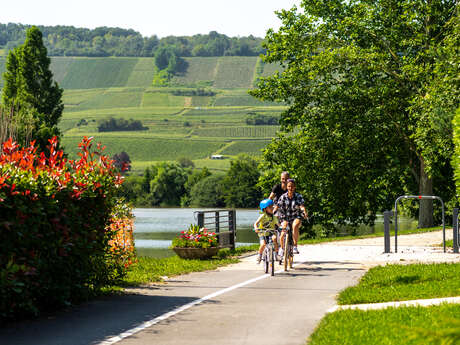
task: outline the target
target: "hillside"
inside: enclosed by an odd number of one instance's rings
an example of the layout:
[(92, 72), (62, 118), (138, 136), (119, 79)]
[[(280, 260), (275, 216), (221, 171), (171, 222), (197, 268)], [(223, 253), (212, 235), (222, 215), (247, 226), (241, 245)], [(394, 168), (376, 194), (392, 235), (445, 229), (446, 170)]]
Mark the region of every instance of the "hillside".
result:
[[(124, 151), (128, 153), (137, 172), (156, 161), (175, 160), (180, 157), (191, 157), (197, 166), (207, 166), (214, 170), (226, 169), (229, 165), (229, 159), (213, 160), (209, 158), (212, 154), (220, 154), (230, 158), (240, 153), (260, 155), (261, 151), (276, 133), (278, 126), (248, 126), (245, 120), (251, 116), (262, 115), (276, 118), (285, 108), (281, 105), (257, 100), (247, 94), (247, 90), (252, 87), (256, 78), (276, 71), (276, 66), (262, 65), (257, 57), (204, 57), (186, 58), (188, 68), (184, 74), (172, 79), (169, 87), (151, 87), (154, 70), (153, 58), (109, 58), (53, 57), (51, 66), (55, 79), (64, 90), (65, 111), (60, 124), (64, 143), (69, 152), (76, 152), (76, 145), (83, 135), (93, 136), (107, 146), (107, 152), (112, 155)], [(98, 133), (97, 122), (109, 117), (141, 120), (147, 131)], [(200, 96), (197, 91), (205, 85), (206, 94)], [(0, 59), (0, 72), (4, 72), (4, 59)]]

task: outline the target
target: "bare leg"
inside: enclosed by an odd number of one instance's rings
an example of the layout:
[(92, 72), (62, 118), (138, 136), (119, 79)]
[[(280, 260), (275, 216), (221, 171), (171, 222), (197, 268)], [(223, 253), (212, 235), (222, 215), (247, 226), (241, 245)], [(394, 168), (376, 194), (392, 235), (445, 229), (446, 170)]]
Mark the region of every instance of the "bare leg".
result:
[(301, 220), (297, 218), (293, 222), (293, 240), (294, 246), (297, 246), (297, 244), (299, 237), (299, 231), (301, 224)]
[[(282, 248), (284, 249), (284, 243), (285, 233), (286, 232), (282, 231), (280, 237), (280, 243)], [(288, 224), (287, 221), (283, 221), (281, 225), (282, 225), (282, 229), (286, 229)]]

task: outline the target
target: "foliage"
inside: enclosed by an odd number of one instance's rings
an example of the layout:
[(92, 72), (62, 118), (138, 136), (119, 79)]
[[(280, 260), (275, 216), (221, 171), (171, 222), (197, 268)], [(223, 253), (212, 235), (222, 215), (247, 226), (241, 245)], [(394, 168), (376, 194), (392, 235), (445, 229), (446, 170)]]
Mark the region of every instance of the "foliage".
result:
[(187, 180), (187, 173), (179, 164), (162, 162), (155, 166), (156, 172), (155, 176), (150, 183), (150, 197), (153, 205), (170, 206), (180, 205), (181, 198), (185, 193), (185, 183)]
[(194, 89), (176, 89), (172, 91), (172, 94), (176, 96), (212, 96), (216, 95), (216, 92), (208, 89), (201, 88), (198, 88)]
[(174, 47), (166, 46), (161, 46), (156, 50), (154, 59), (156, 67), (161, 71), (164, 70), (171, 76), (181, 73), (185, 72), (187, 68), (187, 61), (178, 56)]
[(24, 146), (28, 146), (32, 140), (33, 132), (37, 125), (37, 121), (34, 117), (32, 111), (26, 107), (22, 107), (21, 109), (9, 108), (11, 109), (4, 109), (0, 104), (0, 142), (4, 142), (11, 137), (16, 142)]
[(189, 229), (185, 231), (181, 231), (181, 235), (173, 239), (172, 244), (172, 248), (176, 247), (183, 248), (201, 248), (218, 247), (218, 240), (216, 235), (214, 232), (210, 232), (205, 228), (201, 228), (197, 225), (190, 225)]
[(194, 167), (194, 163), (193, 162), (190, 158), (186, 157), (179, 157), (177, 160), (178, 164), (183, 168), (192, 168)]
[(2, 92), (2, 102), (5, 107), (11, 108), (16, 107), (28, 109), (32, 111), (34, 117), (37, 121), (33, 136), (38, 142), (43, 151), (46, 147), (48, 139), (55, 135), (60, 134), (57, 125), (62, 115), (64, 107), (61, 100), (63, 91), (53, 79), (53, 75), (50, 69), (50, 60), (47, 55), (47, 51), (43, 43), (42, 34), (37, 27), (33, 26), (27, 30), (25, 42), (14, 50), (9, 52), (6, 65), (6, 71), (3, 75), (5, 82)]
[(148, 130), (148, 127), (143, 126), (141, 121), (132, 119), (127, 120), (123, 118), (116, 118), (110, 117), (109, 119), (101, 120), (98, 125), (98, 132), (123, 131), (137, 131)]
[(118, 246), (114, 251), (110, 244), (118, 236), (121, 224), (111, 224), (115, 219), (126, 218), (127, 210), (122, 206), (116, 207), (116, 190), (123, 180), (114, 168), (111, 160), (101, 154), (102, 148), (98, 146), (97, 151), (93, 153), (91, 140), (85, 137), (80, 144), (80, 159), (68, 161), (61, 150), (57, 150), (58, 142), (55, 137), (49, 140), (48, 154), (38, 153), (33, 141), (29, 147), (21, 148), (10, 139), (3, 144), (0, 160), (0, 222), (2, 229), (0, 235), (0, 317), (5, 318), (38, 313), (46, 309), (63, 306), (86, 298), (103, 286), (114, 282), (125, 274), (133, 251), (126, 255)]
[(278, 121), (279, 121), (277, 117), (258, 114), (254, 112), (250, 112), (249, 114), (248, 112), (248, 117), (246, 119), (246, 124), (249, 125), (279, 125)]
[(460, 193), (460, 108), (458, 108), (455, 116), (453, 120), (453, 139), (455, 148), (452, 157), (452, 165), (454, 168), (454, 176), (456, 188), (457, 200)]
[[(275, 168), (290, 171), (300, 183), (302, 193), (317, 222), (358, 223), (373, 223), (376, 212), (389, 208), (397, 196), (407, 193), (441, 195), (445, 201), (453, 198), (452, 169), (449, 164), (452, 147), (450, 121), (459, 98), (458, 67), (459, 26), (457, 2), (453, 0), (427, 2), (386, 0), (372, 2), (335, 0), (326, 1), (302, 2), (303, 11), (291, 10), (279, 12), (283, 24), (278, 32), (271, 30), (267, 33), (264, 61), (272, 64), (279, 63), (283, 70), (270, 77), (260, 79), (259, 88), (250, 93), (264, 100), (283, 101), (291, 106), (283, 113), (280, 122), (286, 132), (277, 136), (265, 151), (266, 169)], [(421, 201), (419, 226), (424, 227), (432, 223), (430, 202)]]
[(223, 195), (226, 206), (231, 207), (251, 208), (257, 206), (261, 199), (262, 194), (257, 185), (260, 174), (257, 161), (253, 158), (247, 155), (239, 155), (237, 158), (231, 161), (230, 168), (222, 182), (223, 190)]
[(121, 172), (130, 171), (131, 169), (131, 164), (130, 166), (131, 161), (128, 154), (123, 151), (114, 155), (112, 158), (114, 166)]
[(196, 207), (221, 207), (225, 206), (224, 195), (223, 197), (224, 188), (222, 183), (225, 175), (223, 174), (214, 174), (203, 178), (196, 182), (192, 187), (189, 194), (189, 205)]
[[(93, 57), (110, 56), (140, 56), (153, 57), (158, 49), (166, 46), (172, 48), (178, 56), (222, 56), (226, 55), (243, 56), (257, 56), (264, 51), (261, 47), (262, 39), (251, 36), (245, 37), (230, 37), (213, 31), (205, 35), (184, 36), (178, 37), (170, 36), (159, 39), (156, 35), (144, 38), (140, 33), (133, 30), (114, 27), (99, 27), (94, 29), (78, 28), (71, 26), (38, 26), (44, 34), (45, 43), (52, 56), (89, 56)], [(21, 24), (9, 23), (0, 25), (0, 46), (6, 46), (7, 50), (13, 48), (24, 40), (24, 32), (31, 26)]]

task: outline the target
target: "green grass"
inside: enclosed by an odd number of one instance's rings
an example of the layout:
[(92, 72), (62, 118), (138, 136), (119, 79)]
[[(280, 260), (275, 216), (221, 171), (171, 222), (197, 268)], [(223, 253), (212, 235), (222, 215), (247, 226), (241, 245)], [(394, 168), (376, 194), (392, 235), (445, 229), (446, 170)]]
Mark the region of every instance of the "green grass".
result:
[[(370, 238), (381, 237), (385, 236), (383, 232), (375, 232), (375, 233), (360, 235), (352, 235), (336, 237), (326, 237), (322, 238), (308, 239), (302, 238), (301, 234), (298, 244), (313, 244), (317, 243), (330, 242), (350, 240)], [(398, 230), (398, 235), (404, 235), (422, 233), (438, 231), (442, 229), (442, 227), (437, 227), (405, 230)], [(390, 231), (390, 235), (393, 240), (394, 237), (394, 230)], [(442, 244), (438, 245), (442, 247)]]
[(460, 305), (456, 305), (446, 305), (427, 307), (409, 307), (391, 308), (374, 311), (346, 310), (329, 314), (322, 319), (318, 327), (311, 336), (308, 345), (372, 345), (381, 344), (389, 345), (452, 344), (460, 344)]
[(128, 274), (124, 279), (121, 286), (133, 286), (155, 282), (162, 281), (164, 276), (169, 277), (193, 272), (197, 272), (216, 269), (216, 268), (230, 264), (239, 262), (237, 256), (249, 251), (253, 251), (257, 249), (258, 245), (237, 247), (235, 250), (221, 249), (216, 257), (208, 260), (200, 260), (180, 259), (177, 255), (170, 257), (162, 258), (138, 257), (138, 263), (134, 264)]
[(358, 285), (347, 288), (341, 292), (338, 298), (338, 304), (345, 304), (376, 303), (382, 302), (445, 297), (460, 296), (460, 263), (441, 263), (439, 264), (390, 265), (375, 267), (369, 270), (361, 279)]
[[(207, 157), (220, 148), (223, 144), (223, 142), (202, 140), (174, 139), (161, 139), (149, 137), (141, 137), (142, 134), (135, 135), (124, 134), (128, 132), (109, 132), (114, 136), (94, 135), (94, 142), (100, 142), (107, 146), (105, 153), (112, 156), (123, 151), (127, 152), (132, 161), (161, 161), (175, 159), (179, 157), (187, 157), (191, 159), (198, 159)], [(63, 144), (69, 153), (71, 158), (75, 158), (78, 151), (78, 144), (81, 140), (83, 136), (72, 136), (64, 135), (63, 140)]]
[(176, 256), (165, 258), (158, 258), (139, 257), (137, 264), (133, 265), (132, 269), (124, 280), (124, 285), (130, 286), (162, 281), (162, 276), (173, 276), (192, 272), (196, 272), (215, 269), (222, 266), (238, 262), (238, 259), (233, 258), (229, 258), (205, 260), (190, 260), (182, 259)]

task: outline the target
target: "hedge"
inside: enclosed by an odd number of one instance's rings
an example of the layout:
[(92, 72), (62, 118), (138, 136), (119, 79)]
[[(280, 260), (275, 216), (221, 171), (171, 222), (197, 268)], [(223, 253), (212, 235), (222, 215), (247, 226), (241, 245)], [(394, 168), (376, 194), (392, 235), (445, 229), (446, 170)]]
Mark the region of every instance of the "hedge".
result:
[(92, 139), (84, 138), (80, 144), (79, 160), (68, 160), (62, 150), (58, 150), (58, 141), (56, 137), (49, 140), (48, 153), (38, 153), (33, 142), (29, 147), (21, 148), (11, 139), (3, 143), (0, 158), (0, 319), (10, 319), (39, 314), (43, 311), (58, 308), (86, 299), (106, 285), (111, 284), (124, 275), (133, 257), (133, 246), (120, 245), (119, 232), (130, 228), (129, 209), (116, 202), (115, 194), (123, 179), (114, 167), (112, 161), (102, 154), (102, 149), (98, 143), (96, 150), (92, 150)]

